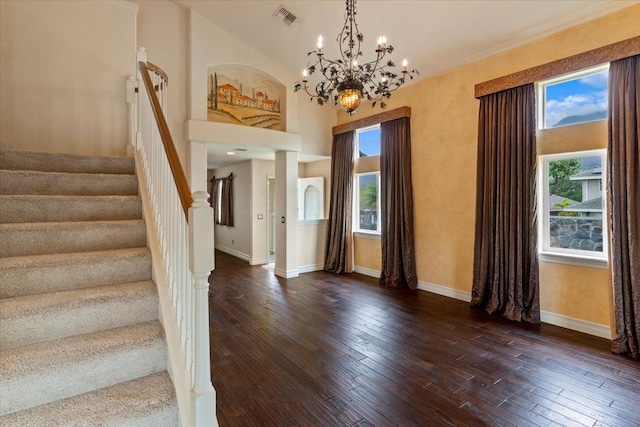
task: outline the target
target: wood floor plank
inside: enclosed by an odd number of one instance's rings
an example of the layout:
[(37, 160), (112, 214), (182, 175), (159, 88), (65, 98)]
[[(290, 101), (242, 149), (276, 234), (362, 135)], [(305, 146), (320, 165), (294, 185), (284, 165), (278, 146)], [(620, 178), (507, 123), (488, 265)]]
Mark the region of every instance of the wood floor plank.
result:
[(609, 352), (610, 341), (549, 325), (517, 324), (469, 307), (468, 303), (425, 292), (380, 287), (375, 279), (357, 274), (335, 275), (323, 272), (306, 273), (295, 279), (280, 279), (265, 267), (249, 266), (247, 262), (217, 251), (216, 270), (210, 277), (211, 367), (212, 381), (217, 391), (217, 416), (220, 426), (510, 426), (640, 426), (640, 363)]

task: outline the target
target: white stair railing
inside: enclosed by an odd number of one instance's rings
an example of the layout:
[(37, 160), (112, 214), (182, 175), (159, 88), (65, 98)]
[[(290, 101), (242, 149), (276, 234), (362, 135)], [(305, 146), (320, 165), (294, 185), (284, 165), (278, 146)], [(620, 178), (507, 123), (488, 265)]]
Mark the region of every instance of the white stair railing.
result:
[(160, 296), (161, 320), (165, 330), (169, 352), (169, 371), (175, 384), (182, 426), (217, 426), (215, 392), (211, 382), (210, 367), (208, 301), (209, 276), (214, 267), (213, 226), (213, 211), (207, 201), (209, 195), (205, 192), (191, 193), (166, 122), (167, 94), (168, 77), (161, 69), (147, 61), (145, 49), (140, 47), (137, 54), (138, 67), (137, 128), (135, 147), (136, 164), (140, 172), (141, 194), (147, 196), (152, 218), (144, 218), (153, 224), (154, 237), (149, 239), (153, 255), (154, 245), (159, 249), (159, 260), (154, 258), (154, 276)]

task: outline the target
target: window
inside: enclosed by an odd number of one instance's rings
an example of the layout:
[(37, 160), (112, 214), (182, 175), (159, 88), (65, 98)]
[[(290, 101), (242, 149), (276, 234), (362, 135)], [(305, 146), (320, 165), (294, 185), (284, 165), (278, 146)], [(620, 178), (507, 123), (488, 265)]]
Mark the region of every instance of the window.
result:
[[(608, 256), (605, 194), (602, 190), (605, 177), (605, 160), (606, 150), (587, 151), (541, 156), (540, 181), (542, 214), (540, 224), (541, 258), (547, 261), (554, 261), (553, 257), (576, 258), (606, 262)], [(551, 255), (546, 257), (541, 255)]]
[(608, 63), (607, 65), (592, 68), (568, 75), (548, 80), (538, 84), (539, 94), (539, 116), (538, 121), (540, 128), (544, 129), (598, 120), (606, 119), (608, 110), (607, 102), (608, 92)]
[(359, 232), (380, 233), (380, 215), (379, 192), (380, 186), (379, 184), (380, 176), (379, 172), (371, 173), (357, 174), (355, 178), (355, 188), (354, 231)]
[(355, 158), (374, 156), (380, 155), (380, 125), (378, 124), (373, 126), (356, 130), (356, 141)]

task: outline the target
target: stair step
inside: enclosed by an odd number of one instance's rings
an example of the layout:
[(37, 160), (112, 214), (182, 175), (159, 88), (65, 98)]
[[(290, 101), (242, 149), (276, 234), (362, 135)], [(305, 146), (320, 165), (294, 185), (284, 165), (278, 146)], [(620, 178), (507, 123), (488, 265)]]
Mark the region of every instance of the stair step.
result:
[(0, 195), (0, 223), (51, 222), (93, 221), (102, 220), (117, 220), (138, 219), (142, 217), (142, 206), (139, 196), (51, 196), (29, 195)]
[(75, 173), (28, 171), (0, 170), (0, 194), (11, 195), (81, 195), (85, 196), (104, 195), (138, 195), (138, 190), (137, 176), (133, 175), (113, 174), (95, 174)]
[(121, 382), (127, 381), (164, 371), (167, 365), (166, 347), (162, 327), (158, 321), (145, 323), (52, 341), (46, 343), (16, 348), (0, 352), (0, 388), (2, 395), (0, 402), (0, 415), (4, 415), (111, 386)]
[(53, 254), (6, 258), (0, 258), (0, 298), (9, 298), (13, 297), (115, 284), (151, 280), (151, 256), (147, 247), (64, 254)]
[(138, 220), (75, 222), (35, 223), (0, 224), (0, 257), (9, 257), (61, 253), (66, 253), (140, 247), (146, 245), (146, 230), (144, 220)]
[(53, 172), (84, 173), (134, 174), (135, 168), (134, 157), (99, 156), (66, 154), (25, 150), (13, 150), (2, 150), (0, 153), (0, 169), (9, 170), (23, 170)]
[(174, 427), (179, 425), (179, 413), (174, 388), (168, 373), (165, 371), (144, 377), (30, 409), (0, 417), (0, 425), (8, 427), (26, 427), (51, 425), (51, 420), (55, 420), (55, 425), (70, 427), (105, 426), (114, 427), (138, 427), (142, 426), (165, 427)]
[(158, 319), (158, 297), (155, 285), (152, 281), (129, 283), (96, 287), (67, 291), (0, 299), (0, 350), (4, 350), (69, 337), (75, 335), (91, 333)]

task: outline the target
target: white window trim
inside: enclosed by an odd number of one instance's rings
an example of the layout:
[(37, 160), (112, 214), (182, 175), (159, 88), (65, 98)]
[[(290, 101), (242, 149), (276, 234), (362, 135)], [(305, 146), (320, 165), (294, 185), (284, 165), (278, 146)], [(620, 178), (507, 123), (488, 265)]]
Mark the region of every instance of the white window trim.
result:
[[(606, 269), (608, 267), (609, 249), (608, 245), (609, 237), (607, 203), (607, 196), (606, 149), (579, 151), (556, 154), (542, 155), (538, 157), (538, 198), (541, 214), (538, 223), (538, 253), (540, 261)], [(603, 193), (602, 191), (603, 205), (602, 215), (603, 227), (603, 250), (601, 256), (596, 252), (550, 247), (549, 220), (549, 203), (548, 180), (549, 172), (548, 168), (549, 160), (561, 160), (579, 157), (597, 157), (601, 157), (602, 179)]]
[[(356, 129), (355, 140), (355, 142), (354, 159), (358, 159), (362, 157), (359, 156), (360, 151), (359, 147), (360, 143), (359, 138), (360, 133), (361, 133), (372, 130), (373, 129), (380, 128), (380, 124), (374, 124), (374, 125), (362, 128), (360, 128)], [(368, 157), (374, 157), (379, 156), (379, 154), (377, 155), (365, 156)]]
[[(380, 171), (374, 171), (370, 172), (366, 172), (354, 174), (354, 192), (353, 201), (354, 199), (352, 217), (353, 230), (352, 234), (361, 237), (367, 237), (380, 236), (381, 232), (380, 228), (381, 222), (380, 189), (381, 182)], [(360, 210), (359, 187), (359, 177), (363, 175), (371, 175), (373, 174), (377, 175), (377, 192), (378, 196), (377, 205), (377, 230), (365, 230), (359, 228), (360, 220), (359, 214)]]
[[(609, 63), (566, 74), (542, 81), (536, 83), (537, 100), (542, 100), (542, 102), (537, 102), (537, 124), (539, 130), (554, 129), (545, 127), (546, 119), (546, 105), (547, 101), (545, 88), (547, 86), (563, 82), (577, 79), (586, 76), (599, 73), (609, 69)], [(588, 123), (593, 121), (604, 120), (602, 119), (564, 125), (565, 126), (570, 126), (576, 124)]]

